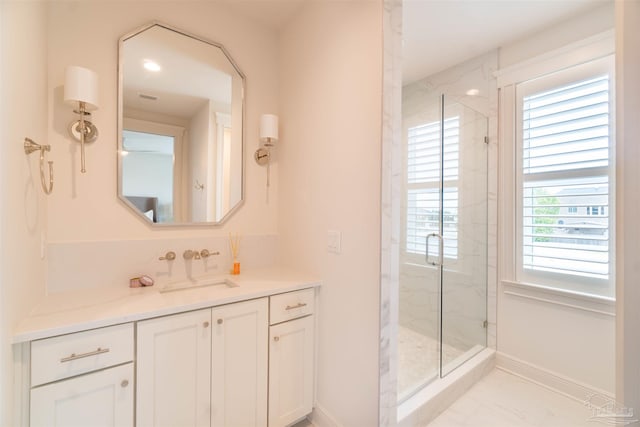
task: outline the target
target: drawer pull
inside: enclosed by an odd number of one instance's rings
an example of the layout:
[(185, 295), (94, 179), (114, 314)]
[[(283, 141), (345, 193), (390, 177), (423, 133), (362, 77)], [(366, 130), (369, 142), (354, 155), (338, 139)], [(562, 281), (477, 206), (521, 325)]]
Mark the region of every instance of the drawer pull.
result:
[(97, 350), (90, 352), (79, 354), (72, 353), (70, 356), (60, 359), (61, 364), (62, 363), (67, 362), (83, 358), (97, 355), (109, 352), (111, 350), (108, 348), (103, 349), (99, 347)]
[(300, 308), (307, 306), (307, 303), (298, 303), (297, 305), (291, 306), (287, 305), (285, 309), (286, 310), (290, 310)]
[(279, 336), (276, 336), (273, 338), (275, 342), (278, 342), (280, 340)]
[(123, 380), (121, 383), (121, 387), (124, 388), (128, 386), (129, 382), (127, 379)]

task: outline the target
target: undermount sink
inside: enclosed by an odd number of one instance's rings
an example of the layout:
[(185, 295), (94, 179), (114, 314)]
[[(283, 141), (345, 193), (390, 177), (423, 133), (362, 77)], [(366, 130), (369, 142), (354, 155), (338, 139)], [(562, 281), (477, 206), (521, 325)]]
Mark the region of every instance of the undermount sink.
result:
[(160, 293), (164, 293), (201, 288), (218, 287), (222, 289), (238, 287), (238, 285), (227, 278), (216, 277), (212, 278), (204, 278), (191, 281), (180, 282), (167, 285), (159, 290)]

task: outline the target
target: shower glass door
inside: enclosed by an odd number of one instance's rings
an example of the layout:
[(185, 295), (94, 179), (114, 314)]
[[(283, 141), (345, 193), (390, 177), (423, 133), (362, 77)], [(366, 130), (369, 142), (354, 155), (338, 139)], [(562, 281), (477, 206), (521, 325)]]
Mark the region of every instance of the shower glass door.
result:
[(424, 92), (409, 94), (403, 100), (405, 178), (403, 192), (402, 216), (403, 220), (400, 260), (400, 289), (398, 348), (398, 400), (404, 400), (435, 379), (446, 375), (486, 345), (487, 186), (487, 120), (485, 116), (457, 102), (449, 102), (444, 95), (426, 96)]
[(441, 99), (443, 115), (443, 141), (441, 223), (443, 245), (442, 256), (440, 295), (440, 376), (445, 376), (486, 346), (487, 294), (487, 208), (488, 148), (486, 137), (488, 133), (488, 120), (484, 115), (458, 102), (449, 101), (444, 95)]

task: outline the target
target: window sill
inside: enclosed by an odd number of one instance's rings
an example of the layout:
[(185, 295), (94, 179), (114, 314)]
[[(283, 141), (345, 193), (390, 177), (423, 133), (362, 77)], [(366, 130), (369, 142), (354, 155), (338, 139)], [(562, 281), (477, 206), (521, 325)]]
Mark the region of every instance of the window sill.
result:
[(562, 306), (569, 308), (587, 311), (608, 316), (615, 316), (616, 302), (614, 298), (606, 297), (590, 294), (558, 289), (529, 283), (518, 282), (506, 280), (501, 280), (502, 293), (509, 296), (524, 298), (550, 304)]

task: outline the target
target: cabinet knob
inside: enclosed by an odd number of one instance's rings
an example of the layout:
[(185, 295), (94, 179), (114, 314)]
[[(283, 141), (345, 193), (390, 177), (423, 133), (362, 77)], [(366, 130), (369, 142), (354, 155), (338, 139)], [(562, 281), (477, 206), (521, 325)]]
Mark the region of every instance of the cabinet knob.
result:
[(280, 336), (276, 336), (273, 338), (275, 342), (278, 342), (280, 338), (278, 337)]
[(221, 318), (219, 319), (217, 319), (217, 324), (223, 324), (223, 319)]
[(123, 380), (121, 383), (121, 387), (125, 388), (126, 387), (128, 386), (129, 382), (127, 379)]
[(209, 327), (210, 323), (207, 321), (206, 320), (203, 324), (204, 328), (205, 328)]

